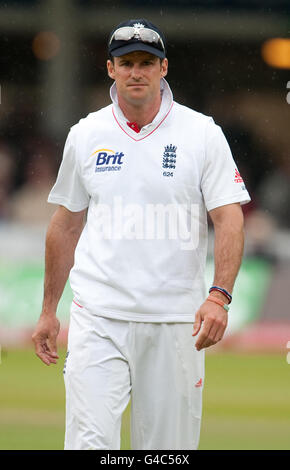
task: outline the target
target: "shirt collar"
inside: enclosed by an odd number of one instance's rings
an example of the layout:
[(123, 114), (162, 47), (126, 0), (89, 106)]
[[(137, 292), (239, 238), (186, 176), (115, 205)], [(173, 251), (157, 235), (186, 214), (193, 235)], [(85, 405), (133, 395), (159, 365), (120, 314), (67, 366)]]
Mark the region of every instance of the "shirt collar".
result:
[[(173, 96), (169, 84), (163, 77), (160, 82), (161, 100), (161, 105), (157, 114), (152, 122), (141, 128), (140, 134), (145, 134), (158, 125), (164, 118), (168, 112), (173, 102)], [(124, 115), (118, 103), (118, 98), (117, 94), (116, 83), (114, 82), (110, 89), (110, 96), (113, 104), (114, 110), (119, 122), (126, 127), (126, 130), (134, 135), (136, 135), (134, 130), (130, 129), (127, 125), (128, 119)]]

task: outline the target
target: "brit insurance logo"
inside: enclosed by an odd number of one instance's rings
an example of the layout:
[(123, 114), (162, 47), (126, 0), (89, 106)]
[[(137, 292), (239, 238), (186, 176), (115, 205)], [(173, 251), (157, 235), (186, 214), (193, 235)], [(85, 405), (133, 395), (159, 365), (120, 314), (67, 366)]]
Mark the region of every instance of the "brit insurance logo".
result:
[(116, 152), (113, 150), (103, 148), (105, 149), (99, 149), (94, 152), (92, 156), (96, 155), (96, 161), (95, 172), (116, 171), (120, 171), (124, 162), (123, 160), (124, 154), (123, 152)]
[(163, 176), (169, 177), (173, 177), (175, 168), (176, 166), (176, 153), (177, 147), (171, 144), (170, 145), (166, 145), (165, 148), (163, 155), (163, 161), (162, 168), (167, 170), (163, 172)]

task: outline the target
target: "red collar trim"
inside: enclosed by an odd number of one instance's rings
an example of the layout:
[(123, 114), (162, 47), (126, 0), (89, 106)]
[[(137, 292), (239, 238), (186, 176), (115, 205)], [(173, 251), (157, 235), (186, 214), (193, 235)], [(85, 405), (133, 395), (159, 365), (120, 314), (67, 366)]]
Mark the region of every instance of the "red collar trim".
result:
[(112, 106), (112, 111), (114, 118), (118, 125), (125, 134), (137, 142), (143, 140), (148, 137), (154, 132), (158, 129), (158, 127), (162, 124), (169, 114), (172, 108), (174, 103), (172, 103), (169, 110), (165, 116), (162, 120), (150, 133), (143, 137), (139, 139), (136, 139), (125, 131), (125, 130), (118, 121), (115, 114), (114, 109)]
[(127, 122), (127, 124), (131, 129), (137, 133), (141, 132), (140, 131), (140, 128), (139, 128), (137, 123), (135, 122)]

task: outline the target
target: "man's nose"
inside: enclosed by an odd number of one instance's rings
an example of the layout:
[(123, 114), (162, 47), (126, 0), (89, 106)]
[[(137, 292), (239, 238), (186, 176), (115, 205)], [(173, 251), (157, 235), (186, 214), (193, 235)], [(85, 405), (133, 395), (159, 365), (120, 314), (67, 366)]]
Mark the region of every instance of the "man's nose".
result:
[(140, 68), (139, 64), (134, 64), (131, 71), (132, 78), (136, 79), (137, 80), (141, 78), (142, 73), (141, 66)]

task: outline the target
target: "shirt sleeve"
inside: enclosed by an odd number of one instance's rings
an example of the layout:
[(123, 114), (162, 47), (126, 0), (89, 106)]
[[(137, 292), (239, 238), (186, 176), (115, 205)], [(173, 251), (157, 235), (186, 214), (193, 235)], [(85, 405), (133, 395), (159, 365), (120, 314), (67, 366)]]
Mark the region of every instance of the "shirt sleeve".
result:
[(242, 178), (236, 165), (227, 141), (220, 127), (211, 119), (207, 125), (205, 140), (205, 158), (203, 171), (201, 181), (201, 188), (207, 210), (209, 211), (217, 207), (233, 203), (245, 204), (251, 200)]
[(58, 173), (56, 181), (48, 197), (48, 202), (65, 206), (68, 209), (73, 212), (77, 212), (83, 210), (88, 207), (90, 196), (86, 190), (80, 174), (79, 167), (76, 156), (76, 146), (75, 142), (76, 136), (75, 128), (72, 128), (67, 137), (63, 153), (62, 161)]

